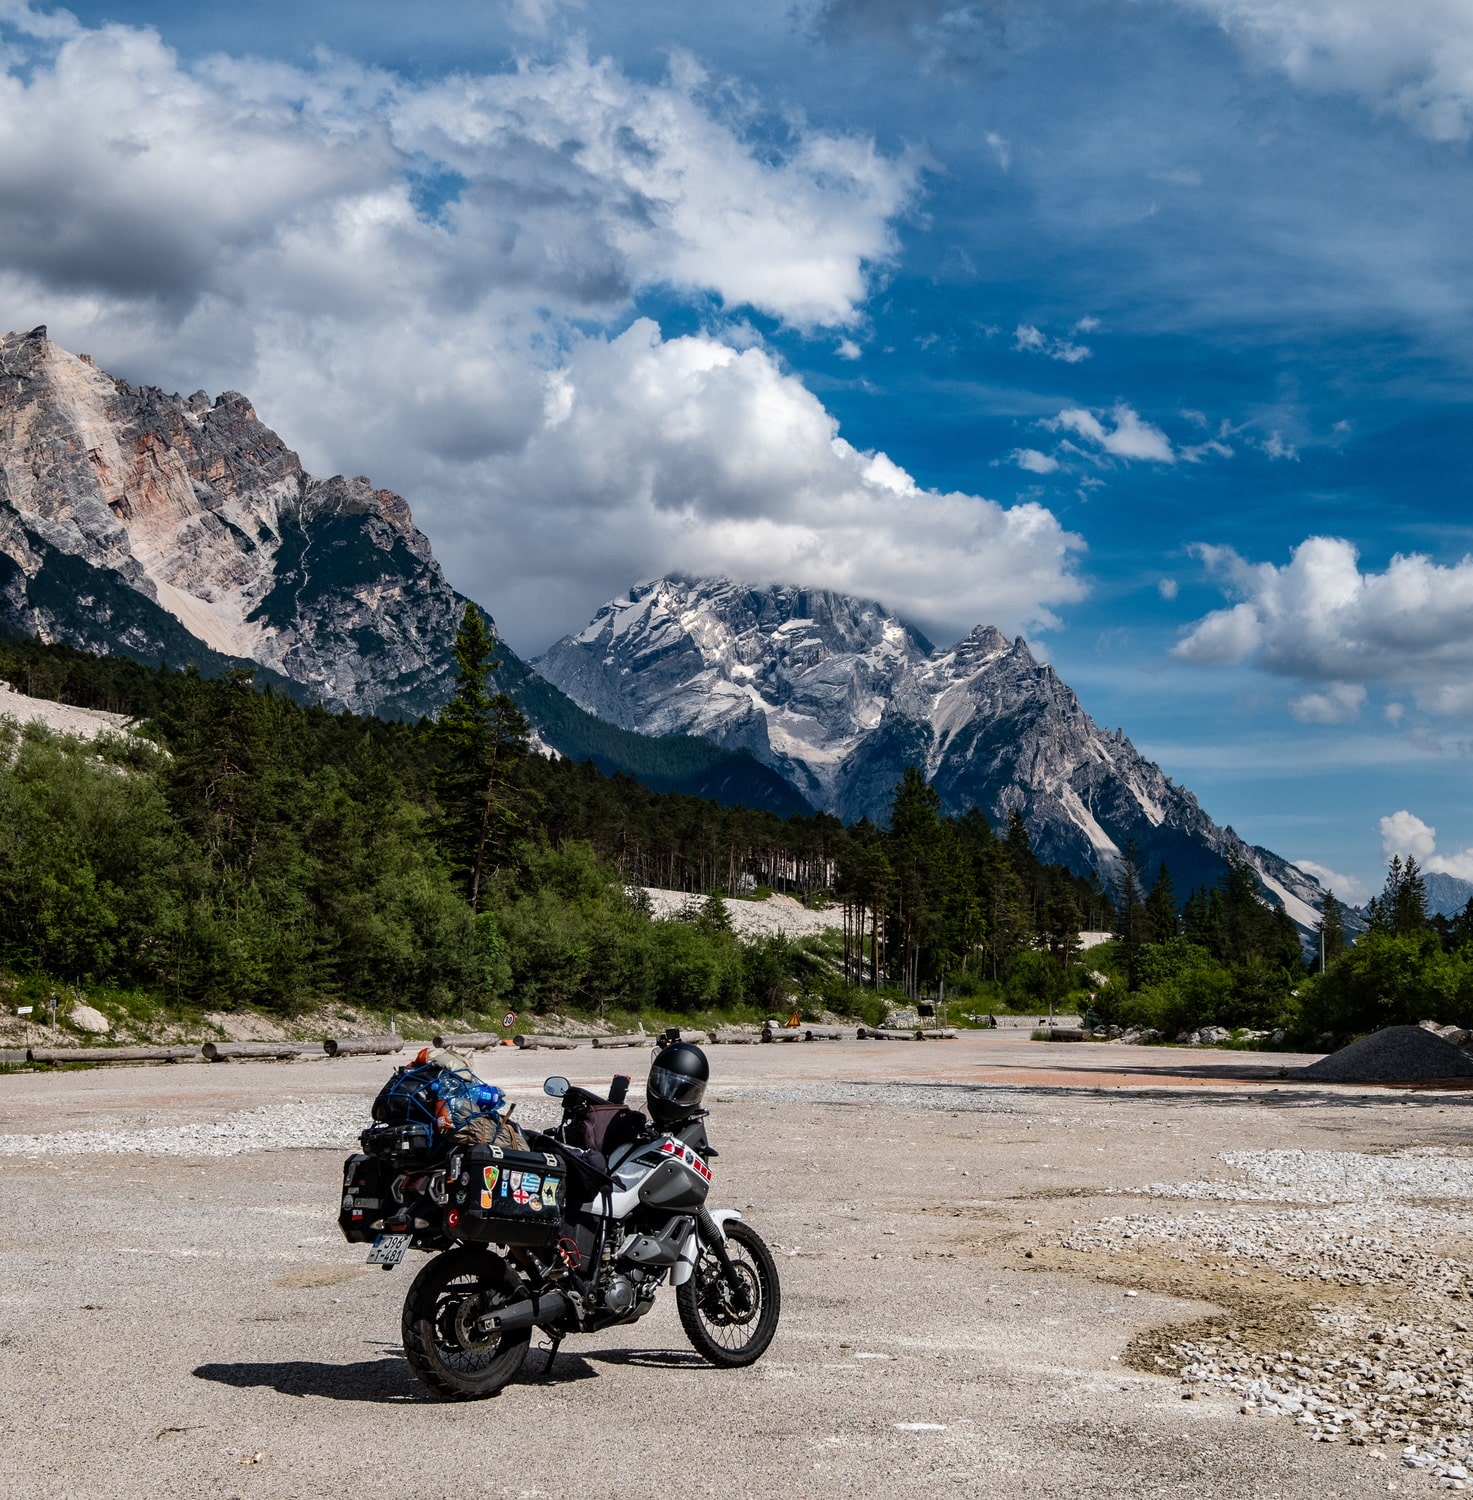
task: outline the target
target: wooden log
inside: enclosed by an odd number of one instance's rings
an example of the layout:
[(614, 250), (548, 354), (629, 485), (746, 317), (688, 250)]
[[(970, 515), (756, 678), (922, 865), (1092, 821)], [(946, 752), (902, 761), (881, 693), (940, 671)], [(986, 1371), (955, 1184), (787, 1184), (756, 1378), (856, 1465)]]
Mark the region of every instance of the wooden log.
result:
[(469, 1033), (468, 1034), (435, 1036), (432, 1043), (436, 1047), (455, 1051), (478, 1050), (499, 1046), (504, 1038), (510, 1039), (506, 1033), (498, 1032)]
[(775, 1029), (764, 1028), (761, 1039), (764, 1043), (787, 1042), (805, 1042), (812, 1040), (805, 1031), (799, 1028), (792, 1028), (783, 1027)]
[(593, 1048), (599, 1049), (653, 1046), (654, 1038), (644, 1035), (625, 1035), (623, 1036), (598, 1036), (593, 1038)]
[(806, 1035), (810, 1041), (825, 1040), (842, 1040), (843, 1033), (840, 1028), (815, 1026), (806, 1028)]
[(400, 1051), (405, 1045), (405, 1038), (396, 1034), (373, 1036), (355, 1036), (325, 1039), (322, 1045), (328, 1056), (386, 1055)]
[(954, 1028), (921, 1028), (916, 1031), (917, 1040), (952, 1040), (957, 1039), (958, 1033)]
[(52, 1064), (64, 1062), (114, 1063), (201, 1061), (200, 1049), (193, 1046), (118, 1046), (114, 1047), (45, 1048), (41, 1047), (27, 1049), (25, 1057), (32, 1061)]
[(516, 1035), (513, 1040), (518, 1048), (533, 1050), (537, 1049), (568, 1050), (576, 1049), (578, 1040), (562, 1037), (531, 1035)]
[(309, 1044), (290, 1041), (212, 1041), (204, 1044), (201, 1050), (205, 1060), (212, 1062), (255, 1059), (286, 1060), (314, 1052), (321, 1056), (321, 1045), (313, 1043)]
[(711, 1037), (714, 1044), (731, 1045), (754, 1044), (759, 1041), (760, 1036), (733, 1028), (721, 1028)]
[(883, 1041), (916, 1041), (917, 1033), (912, 1030), (884, 1029), (868, 1027), (860, 1027), (859, 1032), (860, 1039), (871, 1039)]
[(8, 1064), (25, 1063), (30, 1061), (28, 1049), (0, 1049), (0, 1064)]
[(1079, 1028), (1048, 1028), (1047, 1040), (1054, 1042), (1082, 1042), (1085, 1038), (1085, 1032)]

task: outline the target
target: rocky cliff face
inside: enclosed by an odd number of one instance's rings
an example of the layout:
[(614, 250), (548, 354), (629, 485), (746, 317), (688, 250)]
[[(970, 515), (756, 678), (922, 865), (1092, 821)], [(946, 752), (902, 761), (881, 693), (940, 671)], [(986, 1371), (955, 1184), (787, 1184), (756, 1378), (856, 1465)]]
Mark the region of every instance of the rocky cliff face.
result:
[[(238, 393), (184, 398), (117, 380), (52, 343), (40, 328), (0, 338), (0, 630), (180, 667), (194, 661), (207, 670), (251, 662), (303, 697), (359, 712), (410, 718), (437, 712), (451, 691), (453, 636), (466, 602), (449, 586), (402, 498), (361, 478), (316, 478)], [(525, 707), (542, 748), (635, 776), (654, 788), (770, 809), (784, 816), (810, 809), (788, 780), (751, 757), (691, 739), (653, 741), (590, 717), (503, 647), (498, 681)]]
[(643, 584), (602, 608), (582, 632), (561, 641), (536, 662), (539, 671), (583, 706), (632, 730), (694, 733), (742, 746), (790, 779), (811, 801), (847, 819), (887, 817), (889, 797), (907, 764), (920, 765), (952, 814), (977, 804), (1000, 826), (1018, 809), (1042, 858), (1109, 875), (1129, 840), (1149, 871), (1165, 859), (1181, 892), (1218, 878), (1231, 851), (1255, 865), (1268, 894), (1305, 927), (1315, 924), (1320, 890), (1312, 878), (1212, 821), (1193, 797), (1137, 752), (1121, 732), (1102, 732), (1051, 666), (1036, 662), (1022, 638), (1010, 641), (993, 627), (979, 626), (954, 646), (939, 650), (878, 604), (815, 590), (749, 587), (728, 581), (669, 578)]
[(315, 478), (238, 393), (181, 397), (114, 379), (51, 342), (43, 328), (0, 338), (0, 619), (8, 629), (83, 646), (178, 662), (208, 653), (257, 663), (304, 687), (330, 706), (408, 716), (435, 710), (448, 694), (448, 649), (463, 603), (446, 582), (404, 500), (361, 479)]

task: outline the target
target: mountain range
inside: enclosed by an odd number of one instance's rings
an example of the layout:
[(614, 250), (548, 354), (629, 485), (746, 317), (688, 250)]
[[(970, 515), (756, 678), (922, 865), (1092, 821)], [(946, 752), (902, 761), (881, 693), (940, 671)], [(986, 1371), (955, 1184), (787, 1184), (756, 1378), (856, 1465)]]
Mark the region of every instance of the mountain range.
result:
[[(338, 709), (408, 718), (436, 712), (451, 691), (453, 634), (467, 601), (449, 585), (403, 498), (360, 477), (314, 477), (240, 393), (174, 395), (118, 380), (54, 343), (40, 327), (0, 338), (0, 631), (173, 665), (194, 662), (209, 673), (246, 664), (290, 694)], [(627, 773), (654, 787), (768, 808), (785, 816), (810, 809), (790, 783), (749, 756), (687, 737), (655, 741), (589, 716), (502, 646), (499, 681), (528, 711), (547, 749)]]
[[(639, 583), (529, 665), (502, 647), (498, 682), (523, 705), (546, 748), (667, 788), (790, 814), (820, 807), (845, 819), (885, 819), (890, 793), (907, 764), (919, 765), (953, 814), (978, 804), (998, 826), (1019, 811), (1041, 857), (1109, 876), (1129, 846), (1149, 872), (1165, 860), (1181, 892), (1216, 879), (1233, 853), (1255, 866), (1267, 897), (1310, 928), (1322, 893), (1313, 878), (1219, 825), (1122, 734), (1099, 729), (1051, 666), (985, 623), (944, 649), (876, 602), (819, 590), (671, 576)], [(291, 693), (357, 712), (412, 718), (436, 712), (450, 692), (452, 634), (467, 601), (450, 586), (403, 498), (360, 477), (314, 477), (239, 393), (173, 395), (113, 378), (36, 329), (0, 338), (0, 631), (212, 671), (247, 662)]]
[(1101, 731), (1051, 665), (1036, 661), (1026, 642), (984, 625), (943, 649), (879, 604), (821, 590), (747, 586), (725, 579), (665, 578), (646, 582), (602, 607), (583, 630), (561, 640), (533, 663), (538, 671), (591, 713), (646, 734), (692, 733), (749, 753), (793, 782), (811, 802), (846, 819), (885, 820), (892, 791), (908, 763), (920, 766), (952, 815), (977, 804), (998, 827), (1021, 812), (1040, 857), (1108, 875), (1129, 845), (1149, 874), (1164, 860), (1181, 892), (1219, 878), (1232, 852), (1254, 865), (1267, 892), (1303, 926), (1314, 926), (1322, 892), (1311, 876), (1213, 822), (1193, 797), (1137, 751), (1121, 731)]

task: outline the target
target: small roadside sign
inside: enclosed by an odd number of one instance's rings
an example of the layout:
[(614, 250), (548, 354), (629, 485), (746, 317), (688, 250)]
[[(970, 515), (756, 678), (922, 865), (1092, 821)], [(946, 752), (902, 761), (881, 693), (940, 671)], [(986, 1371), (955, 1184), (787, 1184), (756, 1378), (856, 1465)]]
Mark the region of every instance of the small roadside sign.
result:
[(517, 1018), (516, 1013), (508, 1011), (504, 1016), (502, 1022), (503, 1029), (510, 1029), (515, 1023)]
[(33, 1014), (34, 1006), (27, 1006), (17, 1007), (16, 1012), (17, 1016), (23, 1016)]

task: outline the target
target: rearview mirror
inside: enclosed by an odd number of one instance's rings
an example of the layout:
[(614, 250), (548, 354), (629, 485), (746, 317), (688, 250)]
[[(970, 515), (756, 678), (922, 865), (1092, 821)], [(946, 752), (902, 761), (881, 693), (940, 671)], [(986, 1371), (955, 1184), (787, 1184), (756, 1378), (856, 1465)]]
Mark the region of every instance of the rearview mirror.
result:
[(571, 1086), (569, 1080), (562, 1076), (553, 1076), (546, 1079), (543, 1086), (545, 1095), (555, 1098), (561, 1098), (567, 1095)]

